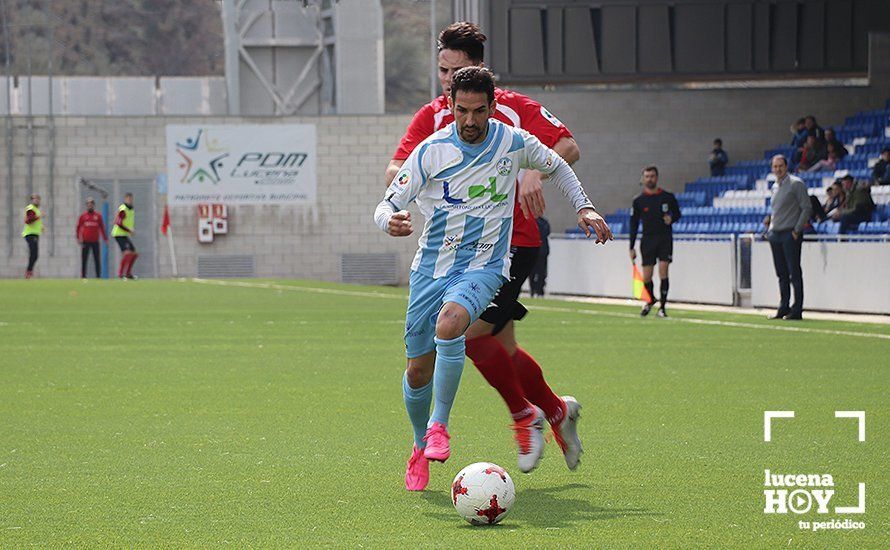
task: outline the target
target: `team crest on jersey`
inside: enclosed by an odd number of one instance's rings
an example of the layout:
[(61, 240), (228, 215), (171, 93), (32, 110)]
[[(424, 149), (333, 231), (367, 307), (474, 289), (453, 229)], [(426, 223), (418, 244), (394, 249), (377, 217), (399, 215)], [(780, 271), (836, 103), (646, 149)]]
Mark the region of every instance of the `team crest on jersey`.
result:
[(542, 105), (540, 110), (543, 117), (546, 119), (552, 124), (557, 127), (562, 127), (563, 123), (556, 117), (545, 108)]
[(411, 176), (411, 172), (408, 168), (400, 171), (397, 175), (396, 180), (400, 186), (405, 186), (410, 182)]
[(512, 160), (507, 157), (502, 157), (497, 163), (496, 168), (498, 173), (502, 176), (507, 176), (512, 170)]

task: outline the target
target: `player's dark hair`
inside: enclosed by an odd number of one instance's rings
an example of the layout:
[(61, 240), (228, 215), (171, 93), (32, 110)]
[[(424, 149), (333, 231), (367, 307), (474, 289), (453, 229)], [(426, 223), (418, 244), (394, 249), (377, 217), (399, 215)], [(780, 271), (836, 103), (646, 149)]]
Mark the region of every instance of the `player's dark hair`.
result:
[(717, 144), (721, 146), (723, 145), (722, 139), (718, 138), (714, 140), (714, 144)]
[(133, 198), (133, 194), (129, 192), (124, 195), (125, 200), (127, 197), (132, 198)]
[(475, 66), (469, 66), (461, 69), (454, 73), (451, 86), (451, 95), (452, 101), (456, 100), (457, 91), (486, 93), (489, 104), (494, 100), (494, 94), (495, 86), (493, 73), (486, 68)]
[(472, 62), (477, 63), (483, 62), (484, 54), (484, 43), (487, 39), (478, 25), (468, 22), (455, 22), (442, 30), (438, 37), (437, 45), (439, 53), (445, 49), (461, 51), (465, 53)]
[(645, 167), (642, 171), (642, 173), (649, 172), (654, 172), (658, 177), (658, 168), (653, 165)]

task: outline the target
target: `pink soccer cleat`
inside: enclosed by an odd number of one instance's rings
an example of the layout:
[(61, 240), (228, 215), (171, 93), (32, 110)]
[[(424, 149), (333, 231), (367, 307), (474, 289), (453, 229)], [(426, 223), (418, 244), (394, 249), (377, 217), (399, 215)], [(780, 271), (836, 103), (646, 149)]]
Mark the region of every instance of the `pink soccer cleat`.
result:
[(450, 446), (449, 441), (450, 437), (445, 426), (435, 421), (428, 429), (424, 438), (427, 443), (424, 453), (426, 459), (440, 462), (444, 462), (450, 457)]
[(407, 464), (405, 479), (405, 484), (408, 491), (423, 491), (429, 483), (429, 463), (427, 459), (424, 455), (424, 451), (415, 445), (411, 456)]

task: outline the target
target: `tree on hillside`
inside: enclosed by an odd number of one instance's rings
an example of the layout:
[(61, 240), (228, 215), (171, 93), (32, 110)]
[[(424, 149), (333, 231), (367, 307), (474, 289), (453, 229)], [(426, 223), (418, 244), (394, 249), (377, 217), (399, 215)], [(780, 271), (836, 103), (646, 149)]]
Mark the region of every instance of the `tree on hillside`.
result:
[[(2, 0), (0, 7), (5, 16), (7, 36), (0, 43), (4, 60), (8, 38), (12, 74), (27, 74), (30, 48), (31, 70), (34, 74), (45, 74), (47, 70), (47, 48), (51, 27), (53, 36), (52, 53), (54, 74), (115, 76), (136, 75), (194, 75), (223, 74), (223, 35), (218, 3), (213, 0), (196, 0), (189, 2), (173, 0)], [(44, 12), (49, 1), (49, 18)]]

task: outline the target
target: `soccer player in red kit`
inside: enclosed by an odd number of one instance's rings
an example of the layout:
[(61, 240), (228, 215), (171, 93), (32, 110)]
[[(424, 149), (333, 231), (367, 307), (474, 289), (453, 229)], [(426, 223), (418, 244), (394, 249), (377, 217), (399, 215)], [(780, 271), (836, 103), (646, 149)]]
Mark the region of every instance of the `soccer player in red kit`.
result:
[[(536, 220), (544, 211), (544, 202), (540, 171), (526, 171), (520, 177), (511, 244), (511, 280), (502, 286), (491, 305), (467, 331), (466, 352), (487, 381), (501, 394), (513, 417), (521, 470), (529, 471), (535, 467), (543, 451), (543, 420), (549, 421), (570, 469), (575, 469), (583, 452), (577, 430), (580, 406), (572, 396), (559, 397), (549, 387), (537, 362), (516, 343), (513, 321), (523, 318), (528, 310), (517, 301), (522, 286), (534, 266), (541, 242)], [(397, 176), (404, 161), (420, 142), (455, 119), (447, 104), (453, 73), (465, 66), (482, 65), (485, 36), (476, 24), (458, 21), (440, 32), (438, 43), (438, 73), (444, 94), (424, 106), (415, 114), (386, 171), (387, 186)], [(570, 164), (578, 160), (580, 153), (570, 131), (540, 104), (522, 94), (498, 88), (495, 92), (496, 110), (494, 119), (526, 130), (559, 154)], [(424, 467), (422, 452), (409, 460), (406, 478)]]
[(108, 242), (104, 221), (101, 215), (95, 211), (95, 200), (90, 196), (86, 201), (86, 210), (79, 218), (76, 229), (76, 237), (82, 248), (81, 252), (82, 262), (81, 277), (85, 279), (87, 276), (87, 264), (89, 255), (92, 251), (94, 262), (96, 278), (101, 278), (101, 260), (99, 256), (99, 237), (107, 244)]

